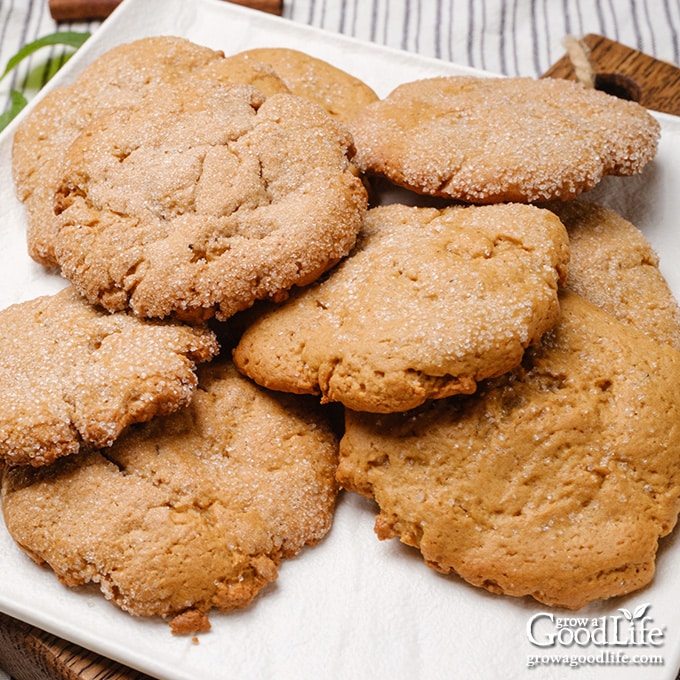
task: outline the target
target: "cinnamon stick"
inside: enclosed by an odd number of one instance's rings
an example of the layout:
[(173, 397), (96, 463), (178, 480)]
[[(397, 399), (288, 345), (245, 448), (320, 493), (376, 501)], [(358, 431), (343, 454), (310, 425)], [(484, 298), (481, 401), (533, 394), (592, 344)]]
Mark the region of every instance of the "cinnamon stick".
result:
[(56, 21), (76, 21), (99, 20), (106, 18), (115, 8), (119, 4), (121, 0), (49, 0), (49, 7), (52, 18)]
[(233, 3), (277, 15), (281, 16), (283, 9), (283, 0), (227, 0)]
[[(122, 0), (49, 0), (49, 7), (52, 18), (56, 21), (73, 21), (104, 20)], [(283, 0), (228, 0), (234, 3), (281, 16), (283, 8)]]

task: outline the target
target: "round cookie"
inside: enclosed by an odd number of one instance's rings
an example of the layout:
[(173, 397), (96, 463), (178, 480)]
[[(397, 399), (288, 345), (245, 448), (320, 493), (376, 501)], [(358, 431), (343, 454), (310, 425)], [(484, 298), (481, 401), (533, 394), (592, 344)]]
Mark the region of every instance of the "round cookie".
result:
[(355, 242), (367, 204), (366, 189), (350, 168), (352, 142), (347, 131), (312, 102), (290, 94), (275, 94), (266, 99), (250, 86), (197, 81), (174, 93), (148, 94), (142, 107), (99, 117), (70, 145), (54, 205), (59, 218), (54, 253), (63, 273), (90, 301), (113, 311), (128, 308), (143, 317), (175, 316), (192, 321), (216, 316), (222, 320), (262, 299), (283, 299), (292, 286), (308, 284), (347, 253)]
[(656, 340), (670, 345), (680, 351), (680, 309), (666, 280), (659, 269), (659, 258), (641, 231), (614, 210), (590, 201), (579, 200), (550, 206), (568, 229), (570, 244), (570, 261), (566, 286), (622, 321), (637, 328)]
[(250, 49), (239, 54), (270, 64), (286, 84), (292, 93), (305, 97), (320, 104), (330, 115), (345, 123), (353, 119), (360, 109), (368, 104), (378, 100), (377, 94), (363, 81), (323, 60), (294, 49), (279, 47), (264, 47)]
[(323, 402), (338, 401), (352, 409), (379, 412), (401, 411), (415, 407), (427, 399), (474, 391), (479, 380), (505, 372), (520, 363), (524, 350), (556, 322), (559, 313), (557, 286), (564, 275), (568, 254), (566, 230), (552, 212), (525, 205), (508, 205), (435, 208), (408, 207), (396, 204), (369, 209), (357, 246), (322, 282), (295, 293), (288, 301), (258, 316), (243, 334), (233, 354), (237, 368), (263, 386), (284, 391), (321, 394)]
[(213, 79), (219, 82), (228, 83), (236, 83), (252, 85), (267, 97), (278, 93), (292, 93), (283, 80), (269, 64), (253, 59), (241, 54), (236, 54), (212, 61), (200, 70), (199, 77), (203, 79)]
[(229, 610), (247, 606), (262, 589), (277, 578), (277, 568), (282, 559), (296, 555), (304, 545), (320, 541), (331, 525), (336, 494), (337, 440), (313, 404), (298, 396), (269, 394), (239, 375), (229, 363), (218, 360), (199, 369), (199, 387), (190, 406), (164, 418), (157, 418), (126, 433), (111, 448), (62, 459), (44, 468), (19, 467), (4, 471), (1, 496), (5, 522), (12, 537), (38, 564), (47, 563), (66, 586), (97, 583), (105, 597), (132, 615), (167, 617), (175, 633), (189, 633), (209, 627), (206, 615), (210, 609)]
[(513, 596), (529, 595), (546, 604), (576, 609), (593, 600), (629, 593), (651, 582), (658, 540), (674, 528), (680, 503), (680, 469), (676, 463), (680, 442), (680, 354), (622, 323), (569, 290), (561, 296), (562, 318), (537, 347), (530, 349), (521, 367), (480, 387), (478, 394), (435, 401), (407, 413), (378, 416), (346, 411), (346, 431), (340, 445), (339, 480), (344, 487), (374, 498), (380, 509), (375, 528), (380, 539), (396, 537), (420, 550), (427, 565), (445, 573), (455, 572), (471, 584)]
[(170, 36), (155, 36), (141, 39), (112, 48), (84, 69), (73, 84), (49, 92), (22, 122), (15, 134), (13, 145), (13, 170), (17, 196), (26, 206), (28, 247), (30, 256), (38, 262), (50, 266), (57, 265), (54, 253), (55, 217), (53, 211), (53, 200), (66, 151), (77, 136), (94, 118), (119, 110), (139, 106), (150, 93), (159, 90), (168, 94), (183, 87), (187, 80), (200, 79), (251, 84), (260, 88), (265, 95), (288, 90), (271, 68), (258, 62), (224, 57), (223, 53), (196, 44), (186, 39)]
[(11, 465), (21, 464), (44, 465), (62, 456), (78, 452), (83, 445), (109, 446), (129, 424), (148, 420), (159, 414), (166, 414), (187, 405), (198, 382), (194, 372), (196, 363), (210, 360), (219, 350), (215, 335), (208, 329), (164, 322), (145, 322), (130, 314), (110, 314), (87, 304), (71, 286), (54, 295), (16, 304), (0, 312), (0, 343), (3, 348), (0, 365), (0, 460)]
[(490, 78), (467, 76), (448, 76), (403, 83), (382, 100), (365, 106), (349, 125), (358, 151), (354, 163), (364, 172), (383, 176), (396, 184), (419, 193), (478, 203), (509, 201), (528, 202), (569, 199), (594, 186), (607, 174), (629, 175), (639, 172), (656, 153), (660, 131), (659, 123), (641, 106), (567, 80), (518, 78)]

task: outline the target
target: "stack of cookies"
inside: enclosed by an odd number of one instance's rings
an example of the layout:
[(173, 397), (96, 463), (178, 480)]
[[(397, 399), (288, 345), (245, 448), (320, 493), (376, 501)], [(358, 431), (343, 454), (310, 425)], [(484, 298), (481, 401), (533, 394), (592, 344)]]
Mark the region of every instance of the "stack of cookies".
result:
[[(26, 207), (28, 252), (42, 266), (58, 269), (69, 285), (57, 295), (16, 305), (0, 313), (6, 351), (0, 363), (0, 456), (4, 462), (2, 504), (9, 533), (36, 562), (49, 565), (67, 586), (95, 582), (107, 598), (133, 615), (165, 617), (179, 634), (208, 628), (207, 611), (247, 606), (277, 575), (278, 563), (329, 532), (338, 488), (372, 497), (380, 508), (375, 527), (378, 538), (396, 537), (420, 550), (427, 565), (492, 591), (571, 608), (640, 588), (652, 579), (658, 539), (672, 530), (680, 507), (680, 431), (680, 313), (646, 238), (621, 216), (580, 196), (607, 175), (639, 174), (656, 154), (660, 126), (642, 107), (567, 81), (454, 77), (408, 82), (381, 100), (367, 85), (328, 63), (288, 48), (257, 49), (228, 57), (180, 38), (158, 36), (115, 48), (85, 69), (74, 84), (49, 93), (16, 130), (13, 160), (17, 194)], [(374, 188), (381, 182), (400, 188), (408, 201), (384, 203)]]
[(292, 288), (309, 284), (347, 255), (355, 243), (367, 206), (367, 191), (350, 159), (353, 149), (350, 132), (318, 104), (293, 94), (269, 64), (240, 55), (232, 57), (175, 37), (157, 37), (117, 47), (84, 70), (74, 84), (49, 93), (19, 127), (13, 144), (13, 164), (17, 193), (27, 208), (29, 254), (44, 267), (57, 268), (70, 285), (56, 295), (18, 304), (2, 312), (3, 357), (0, 366), (0, 455), (6, 466), (3, 477), (3, 509), (9, 533), (35, 561), (48, 564), (65, 584), (97, 583), (108, 599), (134, 615), (166, 617), (177, 634), (207, 629), (209, 609), (246, 607), (263, 587), (275, 580), (280, 562), (321, 539), (330, 529), (337, 493), (338, 438), (315, 398), (269, 392), (237, 372), (229, 358), (229, 332), (219, 324), (261, 299), (282, 301)]

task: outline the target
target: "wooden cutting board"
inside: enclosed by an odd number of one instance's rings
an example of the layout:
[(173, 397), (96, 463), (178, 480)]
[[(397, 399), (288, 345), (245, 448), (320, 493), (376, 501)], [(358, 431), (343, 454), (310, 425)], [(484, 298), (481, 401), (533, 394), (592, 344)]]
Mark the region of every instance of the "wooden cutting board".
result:
[[(0, 666), (16, 680), (150, 680), (148, 676), (62, 640), (33, 626), (0, 614)], [(649, 109), (680, 116), (680, 68), (653, 58), (645, 54), (598, 35), (589, 34), (580, 41), (587, 48), (589, 64), (596, 87), (625, 98), (632, 98)], [(543, 75), (548, 77), (577, 79), (574, 59), (566, 54)], [(260, 0), (241, 0), (239, 4), (252, 4)], [(280, 7), (280, 0), (263, 0), (271, 6), (272, 1)], [(63, 4), (77, 5), (79, 0), (69, 0)], [(102, 0), (100, 6), (108, 3)]]
[[(599, 35), (590, 34), (585, 36), (579, 41), (585, 49), (584, 57), (588, 59), (588, 65), (592, 74), (595, 87), (611, 94), (636, 101), (647, 108), (656, 111), (680, 116), (680, 67), (660, 60)], [(576, 80), (580, 65), (579, 54), (575, 57), (568, 53), (554, 64), (543, 76), (548, 77)]]

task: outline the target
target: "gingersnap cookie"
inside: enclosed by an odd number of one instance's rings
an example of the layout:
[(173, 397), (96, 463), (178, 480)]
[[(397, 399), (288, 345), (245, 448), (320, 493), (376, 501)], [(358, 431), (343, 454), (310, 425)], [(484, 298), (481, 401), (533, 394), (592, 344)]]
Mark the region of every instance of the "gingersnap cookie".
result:
[(624, 322), (637, 328), (658, 341), (669, 344), (680, 351), (680, 309), (665, 278), (659, 269), (659, 258), (642, 232), (614, 210), (590, 201), (580, 200), (550, 205), (550, 209), (555, 211), (568, 230), (570, 242), (570, 260), (566, 286)]
[(214, 79), (221, 83), (247, 84), (253, 86), (266, 96), (283, 93), (291, 93), (289, 88), (272, 66), (262, 61), (248, 57), (242, 54), (234, 54), (212, 61), (199, 71), (198, 77), (202, 79)]
[(187, 80), (212, 80), (250, 84), (259, 88), (266, 95), (287, 90), (282, 80), (267, 65), (251, 60), (224, 57), (223, 53), (196, 44), (186, 39), (170, 36), (156, 36), (141, 39), (112, 48), (84, 69), (73, 83), (50, 92), (22, 122), (16, 131), (13, 143), (13, 170), (17, 196), (25, 204), (27, 220), (27, 242), (30, 256), (39, 263), (51, 266), (57, 265), (54, 253), (55, 218), (53, 210), (54, 195), (60, 176), (64, 157), (71, 143), (90, 122), (98, 116), (143, 105), (143, 101), (151, 92), (160, 91), (171, 97), (174, 91), (181, 90)]
[(237, 368), (260, 384), (278, 390), (322, 395), (323, 402), (338, 401), (351, 409), (378, 412), (400, 411), (415, 407), (427, 399), (474, 391), (479, 380), (501, 374), (519, 363), (525, 349), (556, 322), (559, 312), (557, 288), (565, 273), (568, 251), (566, 230), (553, 213), (526, 204), (437, 208), (409, 207), (397, 204), (369, 209), (357, 246), (322, 282), (295, 293), (287, 302), (259, 316), (245, 331), (233, 354)]
[(83, 445), (109, 446), (129, 424), (148, 420), (159, 414), (166, 414), (186, 405), (192, 397), (197, 381), (194, 371), (197, 363), (210, 360), (219, 350), (214, 334), (208, 329), (164, 322), (145, 322), (130, 314), (122, 313), (113, 315), (88, 305), (71, 286), (56, 294), (13, 305), (0, 312), (0, 343), (3, 348), (0, 363), (0, 460), (11, 465), (21, 464), (44, 465), (62, 456), (78, 452)]
[(166, 617), (175, 633), (189, 633), (208, 628), (207, 611), (245, 608), (264, 587), (276, 579), (279, 562), (297, 554), (303, 546), (316, 543), (327, 533), (332, 521), (336, 491), (337, 440), (316, 407), (305, 398), (266, 392), (238, 374), (231, 364), (219, 359), (199, 368), (199, 386), (188, 408), (131, 429), (109, 449), (89, 450), (42, 468), (17, 467), (5, 471), (2, 482), (3, 513), (10, 536), (39, 564), (47, 564), (68, 587), (95, 582), (107, 599), (133, 615)]
[(305, 97), (320, 104), (330, 115), (345, 123), (349, 122), (365, 106), (378, 100), (378, 95), (364, 82), (360, 79), (326, 61), (294, 49), (279, 47), (262, 47), (247, 50), (239, 54), (271, 65), (293, 94)]
[(350, 124), (357, 149), (355, 162), (362, 171), (385, 177), (396, 184), (419, 193), (478, 203), (509, 201), (530, 202), (572, 198), (596, 185), (605, 174), (628, 175), (640, 172), (655, 155), (660, 134), (660, 124), (641, 106), (567, 80), (518, 78), (491, 78), (467, 76), (448, 76), (403, 83), (382, 100), (365, 106)]
[(284, 299), (291, 287), (311, 282), (350, 251), (356, 239), (368, 201), (364, 185), (349, 168), (353, 142), (345, 129), (314, 104), (294, 95), (277, 93), (265, 99), (254, 87), (197, 80), (171, 96), (161, 91), (145, 98), (143, 107), (96, 118), (70, 146), (56, 196), (55, 210), (58, 216), (54, 253), (63, 273), (90, 301), (112, 311), (128, 308), (140, 316), (157, 318), (171, 315), (192, 321), (216, 316), (222, 320), (262, 299)]
[(522, 366), (480, 386), (477, 394), (434, 401), (403, 414), (376, 415), (346, 411), (346, 433), (341, 441), (338, 478), (343, 486), (375, 499), (379, 507), (375, 530), (381, 539), (395, 537), (420, 550), (426, 564), (443, 573), (456, 573), (470, 583), (494, 592), (515, 596), (529, 595), (546, 604), (576, 609), (593, 600), (624, 594), (643, 587), (653, 578), (658, 539), (669, 533), (675, 524), (680, 503), (680, 469), (676, 463), (680, 442), (680, 353), (625, 325), (571, 291), (565, 291), (561, 298), (562, 313), (559, 323), (526, 353)]

